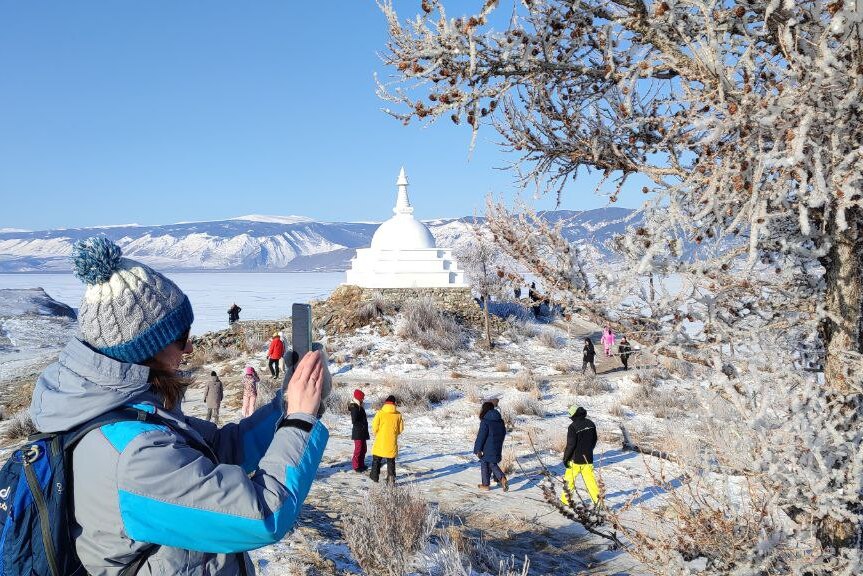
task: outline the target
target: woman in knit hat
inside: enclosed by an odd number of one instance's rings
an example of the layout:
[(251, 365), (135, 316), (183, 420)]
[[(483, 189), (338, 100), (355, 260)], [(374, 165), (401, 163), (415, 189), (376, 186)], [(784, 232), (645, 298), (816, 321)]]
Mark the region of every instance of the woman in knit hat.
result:
[(183, 415), (181, 401), (186, 382), (176, 376), (183, 355), (193, 351), (188, 337), (194, 314), (188, 298), (171, 280), (141, 263), (122, 258), (120, 248), (101, 236), (75, 245), (74, 272), (87, 286), (79, 311), (80, 337), (72, 338), (56, 362), (44, 370), (35, 387), (29, 414), (40, 433), (69, 431), (101, 415), (123, 408), (138, 410), (138, 419), (107, 424), (88, 433), (74, 449), (72, 466), (74, 510), (70, 528), (78, 555), (88, 574), (100, 575), (253, 574), (255, 570), (245, 551), (278, 542), (292, 526), (314, 478), (329, 435), (319, 420), (321, 400), (330, 377), (317, 351), (303, 357), (286, 390), (252, 416), (220, 429), (212, 423)]
[(260, 379), (255, 369), (251, 366), (247, 364), (243, 378), (243, 393), (242, 416), (247, 417), (254, 413), (257, 397), (257, 385)]
[(368, 421), (366, 412), (363, 405), (364, 397), (364, 393), (359, 389), (355, 389), (353, 393), (353, 397), (348, 407), (351, 416), (352, 424), (352, 430), (351, 437), (354, 442), (354, 449), (352, 461), (353, 470), (361, 473), (367, 470), (365, 463), (365, 459), (367, 451), (367, 442), (370, 438)]

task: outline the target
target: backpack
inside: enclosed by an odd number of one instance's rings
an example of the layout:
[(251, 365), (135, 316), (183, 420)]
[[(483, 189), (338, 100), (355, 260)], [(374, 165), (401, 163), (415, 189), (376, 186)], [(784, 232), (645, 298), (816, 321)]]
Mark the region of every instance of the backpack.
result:
[[(150, 420), (165, 421), (154, 414), (133, 408), (126, 408), (107, 413), (66, 432), (36, 434), (29, 437), (27, 443), (13, 452), (0, 471), (0, 549), (0, 576), (68, 576), (86, 573), (77, 555), (71, 531), (74, 514), (72, 507), (72, 450), (87, 433), (104, 425), (133, 420), (144, 421)], [(126, 567), (120, 575), (135, 575), (148, 557), (157, 549), (159, 545), (151, 545), (146, 548), (133, 563)]]

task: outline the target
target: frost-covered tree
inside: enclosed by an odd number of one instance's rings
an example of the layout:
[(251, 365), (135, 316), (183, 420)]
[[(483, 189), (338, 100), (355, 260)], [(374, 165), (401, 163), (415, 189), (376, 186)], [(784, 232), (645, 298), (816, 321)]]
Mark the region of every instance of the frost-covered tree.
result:
[[(546, 242), (531, 240), (530, 218), (516, 217), (495, 204), (489, 221), (501, 245), (543, 278), (545, 284), (589, 313), (614, 317), (627, 296), (644, 290), (644, 278), (675, 278), (684, 286), (642, 300), (628, 317), (616, 316), (625, 329), (643, 332), (667, 353), (721, 369), (734, 349), (758, 356), (752, 364), (735, 357), (739, 376), (725, 384), (711, 379), (711, 387), (746, 419), (740, 448), (769, 503), (752, 539), (735, 543), (731, 556), (713, 560), (717, 572), (751, 566), (770, 571), (855, 572), (861, 569), (861, 496), (863, 485), (863, 157), (863, 8), (851, 0), (821, 1), (593, 0), (523, 0), (504, 5), (495, 0), (477, 1), (474, 13), (451, 18), (439, 0), (423, 0), (412, 20), (400, 21), (390, 1), (380, 4), (390, 27), (385, 61), (395, 70), (394, 82), (380, 85), (379, 94), (395, 104), (389, 113), (405, 122), (450, 119), (476, 133), (484, 123), (494, 128), (517, 157), (518, 174), (524, 183), (538, 183), (560, 198), (580, 171), (598, 170), (611, 203), (636, 175), (647, 180), (643, 222), (614, 245), (631, 262), (629, 277), (602, 273), (587, 284), (576, 251), (566, 252), (552, 229), (540, 231)], [(798, 370), (802, 345), (818, 357), (823, 374)], [(557, 245), (559, 258), (550, 264), (543, 254)]]
[(503, 261), (501, 257), (501, 253), (479, 228), (475, 227), (473, 240), (459, 249), (456, 254), (457, 259), (466, 276), (466, 280), (479, 295), (483, 305), (485, 338), (487, 347), (491, 348), (493, 344), (491, 334), (489, 312), (489, 304), (492, 297), (500, 297), (508, 284)]

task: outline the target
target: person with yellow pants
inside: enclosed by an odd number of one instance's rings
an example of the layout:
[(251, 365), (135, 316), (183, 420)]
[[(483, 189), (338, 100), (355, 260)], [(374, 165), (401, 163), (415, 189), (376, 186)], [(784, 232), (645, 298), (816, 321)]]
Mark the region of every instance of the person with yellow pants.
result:
[[(573, 405), (568, 408), (568, 413), (572, 421), (567, 429), (567, 442), (563, 457), (563, 462), (566, 467), (564, 478), (566, 485), (570, 492), (574, 492), (576, 478), (581, 475), (592, 502), (596, 505), (599, 501), (599, 495), (600, 491), (595, 478), (593, 468), (593, 451), (597, 442), (596, 426), (592, 421), (586, 418), (587, 413), (585, 408)], [(561, 495), (561, 500), (564, 505), (569, 505), (566, 489)]]

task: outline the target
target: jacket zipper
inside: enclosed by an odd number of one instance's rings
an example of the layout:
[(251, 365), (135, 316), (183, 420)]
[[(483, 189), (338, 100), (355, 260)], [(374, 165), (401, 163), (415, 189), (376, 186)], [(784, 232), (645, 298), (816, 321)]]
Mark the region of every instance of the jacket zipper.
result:
[(50, 521), (46, 504), (37, 479), (31, 463), (25, 460), (24, 465), (25, 477), (36, 506), (39, 517), (40, 527), (42, 534), (43, 544), (51, 571), (54, 576), (62, 576), (57, 564), (57, 560), (50, 531)]

